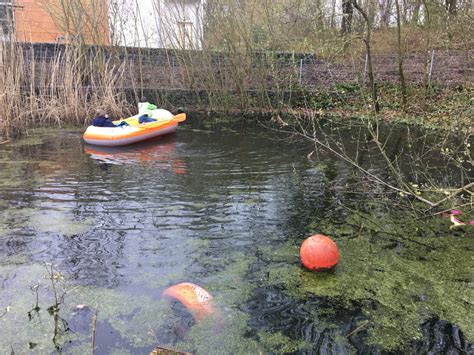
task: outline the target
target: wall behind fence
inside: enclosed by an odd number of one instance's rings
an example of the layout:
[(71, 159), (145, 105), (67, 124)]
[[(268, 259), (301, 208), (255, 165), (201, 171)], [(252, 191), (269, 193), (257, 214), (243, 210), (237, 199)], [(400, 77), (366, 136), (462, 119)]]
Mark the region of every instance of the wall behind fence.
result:
[[(240, 82), (234, 78), (235, 64), (229, 56), (222, 52), (178, 51), (161, 49), (148, 49), (117, 47), (91, 47), (87, 49), (92, 54), (100, 50), (116, 62), (129, 61), (130, 71), (124, 85), (128, 88), (169, 90), (236, 90), (241, 85), (250, 90), (302, 86), (310, 88), (327, 87), (337, 83), (356, 83), (366, 80), (366, 58), (347, 59), (347, 61), (338, 60), (337, 62), (321, 60), (311, 54), (297, 53), (269, 53), (261, 52), (253, 53)], [(474, 51), (446, 50), (433, 50), (428, 52), (409, 53), (404, 56), (404, 72), (407, 83), (418, 84), (430, 83), (449, 86), (474, 84)], [(399, 83), (397, 55), (374, 55), (373, 64), (376, 81), (380, 83)], [(25, 49), (25, 58), (44, 64), (55, 60), (64, 50), (64, 45), (42, 44), (26, 44)], [(211, 80), (213, 87), (209, 88)], [(213, 77), (208, 83), (209, 76)]]

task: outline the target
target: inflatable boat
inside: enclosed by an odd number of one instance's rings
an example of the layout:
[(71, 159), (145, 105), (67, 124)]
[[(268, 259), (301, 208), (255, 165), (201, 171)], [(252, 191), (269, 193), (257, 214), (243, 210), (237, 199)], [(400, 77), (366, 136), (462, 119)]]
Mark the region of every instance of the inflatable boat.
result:
[[(83, 136), (84, 141), (89, 144), (100, 146), (122, 146), (131, 144), (152, 138), (168, 134), (173, 133), (177, 130), (178, 123), (186, 120), (186, 114), (184, 113), (173, 115), (168, 111), (159, 109), (151, 112), (150, 116), (157, 121), (144, 123), (139, 123), (138, 115), (122, 120), (114, 121), (115, 127), (105, 127), (89, 126)], [(123, 125), (124, 121), (128, 125)]]

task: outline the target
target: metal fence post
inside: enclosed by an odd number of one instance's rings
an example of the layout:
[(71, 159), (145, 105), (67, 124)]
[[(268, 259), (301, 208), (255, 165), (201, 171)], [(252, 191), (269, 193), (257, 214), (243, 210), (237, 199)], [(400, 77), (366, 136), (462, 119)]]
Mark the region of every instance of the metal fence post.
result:
[(428, 78), (428, 85), (431, 85), (431, 81), (432, 75), (433, 67), (435, 56), (435, 51), (433, 48), (431, 58), (429, 71)]
[(303, 83), (302, 82), (302, 75), (303, 63), (303, 59), (300, 59), (299, 74), (299, 84)]

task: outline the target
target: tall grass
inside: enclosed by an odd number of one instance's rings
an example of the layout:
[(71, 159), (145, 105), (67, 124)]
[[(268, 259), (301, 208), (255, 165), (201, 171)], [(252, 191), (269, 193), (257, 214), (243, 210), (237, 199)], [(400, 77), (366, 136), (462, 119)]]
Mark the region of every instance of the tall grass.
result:
[(57, 49), (51, 58), (39, 49), (32, 46), (7, 41), (3, 43), (1, 50), (1, 68), (0, 75), (2, 83), (0, 90), (0, 133), (4, 135), (19, 132), (27, 128), (45, 125), (82, 125), (89, 119), (100, 112), (106, 112), (116, 116), (122, 116), (130, 113), (130, 104), (126, 101), (125, 92), (119, 88), (125, 88), (124, 81), (127, 73), (130, 69), (127, 62), (122, 62), (112, 55), (105, 55), (100, 49), (86, 51), (86, 47), (69, 45)]

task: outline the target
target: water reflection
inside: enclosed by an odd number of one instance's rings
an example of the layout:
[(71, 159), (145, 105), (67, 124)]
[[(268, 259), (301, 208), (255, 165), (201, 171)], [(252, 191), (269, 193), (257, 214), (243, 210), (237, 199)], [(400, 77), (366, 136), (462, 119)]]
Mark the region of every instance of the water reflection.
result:
[[(309, 147), (276, 139), (265, 132), (248, 133), (197, 131), (183, 127), (177, 135), (122, 148), (85, 147), (80, 140), (80, 132), (41, 135), (32, 145), (0, 146), (0, 284), (4, 292), (0, 295), (0, 310), (12, 301), (12, 310), (2, 320), (8, 327), (8, 335), (0, 339), (0, 351), (27, 352), (28, 341), (35, 341), (39, 352), (53, 352), (50, 327), (28, 324), (25, 331), (13, 337), (13, 329), (23, 329), (26, 314), (35, 298), (28, 286), (44, 278), (41, 263), (52, 261), (66, 278), (71, 289), (60, 312), (77, 336), (71, 343), (65, 343), (65, 351), (88, 351), (90, 344), (89, 326), (94, 307), (100, 303), (96, 344), (101, 353), (110, 353), (123, 347), (133, 353), (147, 353), (157, 345), (167, 345), (198, 353), (319, 352), (371, 352), (380, 350), (368, 342), (369, 333), (363, 329), (348, 337), (367, 317), (361, 312), (359, 304), (345, 304), (336, 297), (294, 297), (294, 291), (302, 286), (296, 245), (315, 228), (312, 222), (317, 221), (334, 231), (341, 244), (355, 235), (338, 227), (348, 214), (341, 206), (360, 200), (352, 187), (359, 183), (350, 173), (348, 167), (322, 155), (313, 163), (306, 158)], [(161, 292), (168, 286), (185, 281), (201, 285), (212, 293), (224, 316), (225, 326), (220, 336), (213, 336), (213, 325), (199, 324), (180, 331), (181, 314), (176, 315), (160, 298)], [(42, 280), (39, 299), (47, 306), (51, 299), (51, 288)], [(82, 313), (76, 310), (78, 303), (88, 306)], [(449, 336), (445, 343), (454, 344), (455, 339)], [(41, 317), (48, 317), (42, 308)], [(451, 329), (443, 323), (442, 330)]]
[(132, 145), (120, 147), (106, 147), (87, 145), (84, 146), (84, 152), (90, 156), (90, 158), (104, 164), (119, 165), (138, 165), (146, 167), (154, 167), (164, 169), (170, 168), (177, 174), (186, 174), (186, 164), (176, 156), (176, 136), (166, 136), (158, 139), (150, 140), (140, 143)]

